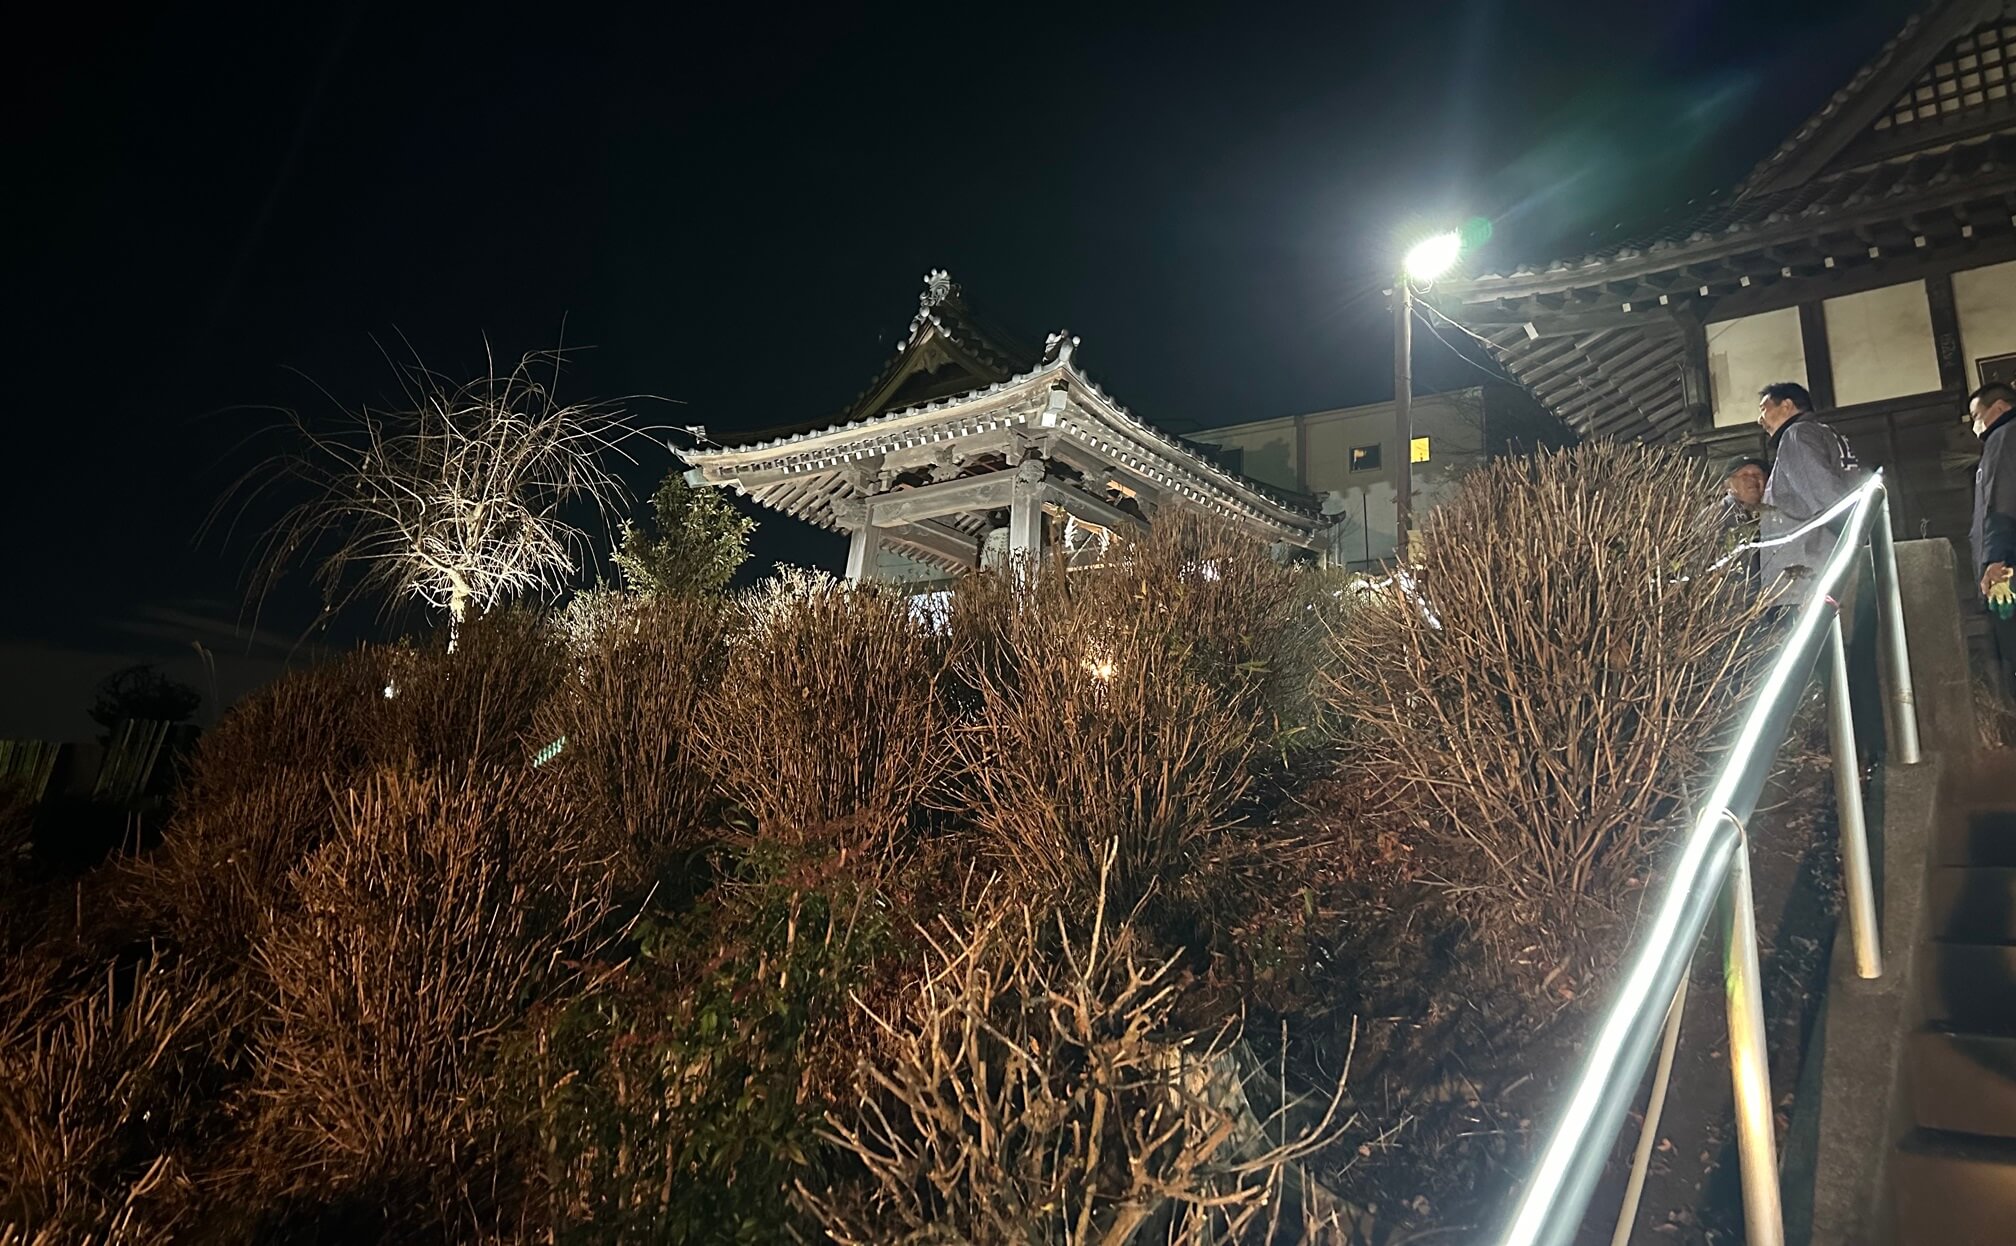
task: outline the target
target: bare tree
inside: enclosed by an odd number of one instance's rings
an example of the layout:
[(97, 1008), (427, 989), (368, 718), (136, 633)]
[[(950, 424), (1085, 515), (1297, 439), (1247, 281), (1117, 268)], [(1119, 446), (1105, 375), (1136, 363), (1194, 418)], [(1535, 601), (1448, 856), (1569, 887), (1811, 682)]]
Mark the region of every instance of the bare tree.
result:
[(561, 403), (555, 394), (562, 352), (527, 353), (505, 374), (492, 366), (477, 380), (456, 386), (417, 363), (398, 367), (403, 399), (394, 409), (360, 408), (332, 431), (313, 428), (295, 412), (287, 414), (300, 446), (256, 470), (253, 475), (302, 481), (310, 495), (290, 509), (264, 539), (258, 562), (261, 588), (332, 540), (314, 575), (331, 610), (363, 593), (383, 593), (387, 605), (411, 597), (448, 614), (452, 636), (466, 618), (527, 594), (555, 594), (566, 587), (591, 543), (588, 532), (565, 514), (601, 521), (604, 529), (628, 492), (607, 464), (610, 454), (629, 460), (623, 444), (644, 432), (616, 402)]

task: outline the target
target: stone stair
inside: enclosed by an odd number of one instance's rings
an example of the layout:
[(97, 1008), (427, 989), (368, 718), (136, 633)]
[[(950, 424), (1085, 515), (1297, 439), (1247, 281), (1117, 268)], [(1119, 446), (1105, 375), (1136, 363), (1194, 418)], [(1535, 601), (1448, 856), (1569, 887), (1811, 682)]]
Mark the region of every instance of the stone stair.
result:
[(1898, 1145), (1890, 1170), (1899, 1243), (1905, 1246), (2005, 1246), (2016, 1241), (2016, 776), (1997, 784), (2008, 805), (1959, 811), (1940, 840), (1928, 883), (1930, 941), (1919, 950), (1918, 978), (1926, 1025), (1909, 1039), (1904, 1062), (1913, 1126)]

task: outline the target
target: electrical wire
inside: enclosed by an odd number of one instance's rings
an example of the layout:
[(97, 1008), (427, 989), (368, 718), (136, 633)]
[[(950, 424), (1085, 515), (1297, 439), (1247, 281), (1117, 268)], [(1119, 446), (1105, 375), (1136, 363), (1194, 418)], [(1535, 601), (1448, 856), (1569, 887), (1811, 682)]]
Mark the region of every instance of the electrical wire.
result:
[[(1481, 344), (1506, 371), (1508, 380), (1516, 384), (1544, 408), (1551, 410), (1553, 405), (1543, 398), (1534, 388), (1511, 371), (1509, 364), (1498, 358), (1499, 354), (1509, 357), (1510, 353), (1503, 347), (1453, 319), (1429, 303), (1418, 302), (1413, 305), (1419, 313), (1431, 314)], [(1604, 404), (1617, 405), (1620, 400), (1619, 395), (1602, 393), (1588, 384), (1578, 373), (1571, 371), (1567, 375), (1591, 397)]]

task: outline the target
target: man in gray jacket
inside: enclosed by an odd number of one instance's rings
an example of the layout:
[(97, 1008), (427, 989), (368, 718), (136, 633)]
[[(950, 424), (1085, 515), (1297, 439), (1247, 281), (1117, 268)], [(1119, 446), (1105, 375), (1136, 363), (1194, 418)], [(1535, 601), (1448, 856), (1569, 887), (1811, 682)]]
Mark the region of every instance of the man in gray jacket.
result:
[(2016, 388), (1996, 382), (1979, 388), (1970, 398), (1968, 423), (1982, 442), (1983, 453), (1977, 470), (1970, 541), (1981, 594), (1988, 605), (1992, 627), (2010, 693), (2016, 693), (2016, 597), (2016, 585), (2012, 585), (2012, 568), (2016, 568)]
[(1812, 416), (1811, 396), (1803, 385), (1788, 381), (1767, 385), (1759, 393), (1759, 420), (1768, 435), (1773, 464), (1763, 495), (1760, 523), (1760, 586), (1767, 595), (1796, 591), (1798, 580), (1820, 573), (1835, 547), (1840, 529), (1839, 522), (1819, 527), (1791, 541), (1771, 544), (1804, 526), (1862, 484), (1862, 472), (1844, 438)]

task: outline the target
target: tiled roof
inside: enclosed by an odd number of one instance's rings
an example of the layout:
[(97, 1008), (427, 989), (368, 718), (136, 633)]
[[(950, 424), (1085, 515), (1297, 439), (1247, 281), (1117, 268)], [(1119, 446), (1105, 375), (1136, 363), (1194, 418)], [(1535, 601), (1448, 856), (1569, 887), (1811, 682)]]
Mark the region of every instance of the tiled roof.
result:
[(1927, 19), (1927, 11), (1912, 14), (1898, 33), (1885, 42), (1874, 57), (1864, 65), (1807, 120), (1756, 166), (1736, 188), (1736, 194), (1741, 195), (1768, 178), (1813, 140), (1823, 127), (1869, 90), (1875, 79), (1891, 68), (1901, 50), (1908, 45)]
[(1447, 288), (1467, 298), (1496, 297), (1502, 286), (1518, 286), (1536, 278), (1570, 276), (1587, 269), (1591, 281), (1606, 279), (1606, 270), (1623, 262), (1670, 257), (1675, 266), (1686, 263), (1692, 253), (1789, 225), (1806, 230), (1824, 227), (1830, 218), (1845, 216), (1864, 208), (1893, 206), (1902, 213), (1949, 190), (1985, 191), (1984, 178), (2016, 185), (2016, 133), (2003, 132), (1818, 178), (1802, 186), (1746, 197), (1732, 193), (1687, 209), (1661, 225), (1585, 255), (1447, 283)]

